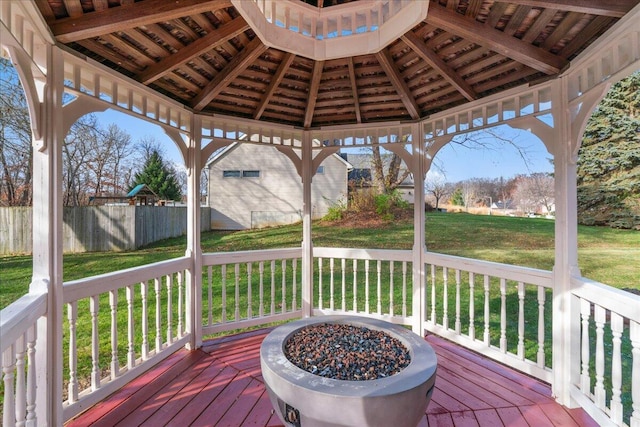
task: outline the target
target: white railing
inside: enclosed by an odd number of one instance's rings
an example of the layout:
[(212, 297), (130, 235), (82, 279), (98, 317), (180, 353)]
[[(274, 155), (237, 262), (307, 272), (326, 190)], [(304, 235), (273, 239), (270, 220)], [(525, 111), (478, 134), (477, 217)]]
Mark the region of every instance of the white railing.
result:
[(2, 418), (2, 425), (6, 427), (21, 426), (34, 427), (39, 424), (36, 415), (36, 389), (37, 385), (35, 359), (36, 345), (38, 341), (37, 330), (37, 321), (47, 313), (47, 294), (27, 294), (3, 310), (0, 319), (0, 347), (2, 354), (3, 397)]
[(427, 311), (425, 329), (545, 381), (551, 382), (550, 355), (545, 356), (545, 349), (552, 349), (551, 335), (544, 332), (550, 331), (552, 318), (551, 305), (552, 272), (547, 271), (427, 252), (425, 258), (427, 263), (425, 267)]
[(301, 317), (302, 275), (301, 248), (262, 250), (203, 254), (203, 283), (202, 308), (203, 334), (205, 335), (254, 326)]
[(379, 318), (395, 323), (410, 325), (412, 320), (411, 299), (413, 286), (412, 273), (412, 252), (407, 250), (389, 250), (328, 248), (317, 247), (313, 249), (314, 263), (314, 315), (337, 314), (356, 314)]
[(613, 422), (617, 426), (640, 427), (640, 297), (585, 278), (572, 278), (573, 294), (579, 301), (581, 329), (580, 350), (581, 361), (579, 382), (573, 385), (571, 396), (597, 421), (602, 424)]
[[(170, 260), (64, 283), (63, 303), (67, 309), (67, 316), (63, 334), (67, 359), (63, 366), (66, 389), (66, 398), (63, 404), (64, 419), (67, 420), (101, 400), (185, 345), (189, 337), (187, 326), (187, 292), (186, 275), (192, 263), (189, 257)], [(110, 346), (100, 345), (107, 340)], [(90, 381), (80, 381), (86, 378)]]

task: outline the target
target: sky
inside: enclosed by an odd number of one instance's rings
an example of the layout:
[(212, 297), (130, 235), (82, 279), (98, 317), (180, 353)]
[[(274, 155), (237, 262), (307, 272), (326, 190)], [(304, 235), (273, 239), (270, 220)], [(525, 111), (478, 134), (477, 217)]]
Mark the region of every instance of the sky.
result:
[[(536, 172), (552, 172), (553, 167), (549, 160), (552, 156), (547, 152), (543, 143), (534, 135), (526, 131), (503, 126), (494, 132), (502, 139), (511, 143), (500, 143), (487, 136), (482, 137), (482, 142), (489, 143), (493, 146), (489, 149), (482, 149), (472, 143), (469, 147), (458, 144), (447, 144), (435, 157), (431, 173), (443, 174), (446, 182), (457, 182), (472, 178), (510, 178), (520, 174), (528, 174)], [(184, 164), (176, 146), (158, 126), (144, 120), (131, 117), (114, 110), (108, 110), (100, 113), (95, 113), (101, 125), (105, 127), (113, 123), (131, 135), (132, 141), (136, 142), (142, 138), (152, 137), (161, 143), (165, 150), (164, 157), (179, 166)], [(526, 156), (526, 162), (522, 155)]]

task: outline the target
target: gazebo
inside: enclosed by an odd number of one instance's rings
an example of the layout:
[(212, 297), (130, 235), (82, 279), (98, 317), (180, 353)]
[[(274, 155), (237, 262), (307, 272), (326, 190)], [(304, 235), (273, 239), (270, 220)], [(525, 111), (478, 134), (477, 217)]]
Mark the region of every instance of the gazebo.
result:
[[(601, 1), (593, 0), (423, 0), (207, 0), (9, 0), (0, 2), (0, 45), (17, 69), (29, 106), (33, 136), (33, 276), (28, 294), (1, 312), (4, 384), (3, 425), (59, 426), (186, 348), (193, 351), (202, 348), (205, 335), (303, 317), (331, 314), (361, 314), (408, 326), (417, 334), (436, 334), (550, 384), (555, 400), (566, 407), (582, 407), (598, 424), (640, 426), (640, 298), (581, 276), (577, 255), (576, 158), (586, 120), (612, 84), (640, 69), (640, 3), (636, 0)], [(554, 159), (556, 215), (554, 268), (546, 271), (431, 253), (425, 244), (424, 194), (415, 193), (413, 250), (403, 251), (314, 247), (310, 200), (312, 176), (324, 159), (344, 148), (379, 145), (401, 157), (413, 173), (415, 188), (421, 188), (434, 156), (457, 135), (504, 124), (534, 133)], [(180, 150), (188, 171), (188, 234), (184, 257), (66, 283), (62, 279), (62, 142), (71, 125), (83, 114), (114, 109), (161, 126)], [(291, 159), (303, 184), (303, 237), (300, 247), (233, 253), (203, 253), (200, 247), (200, 171), (215, 150), (235, 143), (272, 145)], [(111, 352), (106, 363), (99, 355), (99, 336), (109, 336)], [(91, 346), (91, 361), (77, 360), (78, 345)], [(460, 294), (477, 295), (468, 307), (460, 307)], [(91, 333), (83, 337), (79, 319), (88, 319)], [(525, 323), (538, 323), (534, 336), (525, 332)], [(90, 381), (82, 382), (77, 372), (89, 371)], [(513, 320), (507, 310), (508, 301), (516, 306)], [(498, 325), (489, 322), (490, 312), (497, 312)], [(394, 302), (394, 285), (404, 296)]]

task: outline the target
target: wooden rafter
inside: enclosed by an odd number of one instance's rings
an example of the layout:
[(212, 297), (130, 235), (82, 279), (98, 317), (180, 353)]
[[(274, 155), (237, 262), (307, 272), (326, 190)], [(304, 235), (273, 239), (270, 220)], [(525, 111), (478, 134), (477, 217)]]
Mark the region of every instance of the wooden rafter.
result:
[(196, 97), (192, 100), (191, 105), (196, 111), (201, 110), (210, 102), (240, 74), (258, 57), (269, 47), (264, 45), (258, 37), (255, 37), (241, 52), (232, 59)]
[(359, 99), (357, 89), (357, 83), (354, 66), (353, 59), (351, 56), (348, 60), (349, 77), (352, 91), (352, 95), (354, 103), (354, 107), (356, 116), (357, 124), (362, 122)]
[(296, 56), (291, 53), (286, 53), (278, 68), (276, 72), (272, 78), (266, 91), (263, 97), (254, 114), (254, 119), (259, 119), (262, 115), (266, 107), (269, 103), (275, 91), (281, 82)]
[(495, 52), (528, 65), (530, 67), (548, 74), (557, 74), (563, 71), (570, 64), (567, 60), (542, 49), (505, 34), (498, 30), (486, 26), (471, 18), (467, 18), (455, 12), (450, 11), (443, 7), (432, 4), (425, 22), (441, 28), (456, 35), (467, 39), (477, 44), (488, 47)]
[(619, 18), (623, 16), (635, 6), (637, 5), (637, 0), (545, 0), (510, 0), (509, 3), (532, 6), (540, 8), (547, 8), (573, 12), (592, 14)]
[(377, 59), (400, 97), (401, 100), (412, 119), (418, 119), (420, 116), (420, 110), (406, 82), (399, 73), (391, 56), (387, 49), (384, 49), (376, 54)]
[(310, 83), (307, 104), (305, 112), (304, 127), (306, 128), (310, 127), (312, 122), (319, 88), (321, 80), (324, 65), (324, 61), (316, 61), (314, 64), (313, 71)]
[(458, 90), (462, 94), (469, 100), (477, 99), (478, 96), (471, 86), (442, 60), (437, 54), (427, 47), (422, 40), (411, 31), (409, 31), (400, 38), (419, 55), (422, 59), (433, 67), (438, 73)]
[(197, 40), (185, 47), (181, 49), (176, 53), (167, 57), (159, 62), (149, 67), (142, 73), (137, 76), (137, 80), (145, 84), (148, 84), (160, 78), (191, 59), (215, 48), (245, 31), (250, 26), (241, 16), (231, 21), (212, 31), (205, 36)]
[(115, 7), (78, 16), (61, 19), (51, 23), (50, 27), (54, 35), (59, 42), (66, 43), (99, 36), (103, 34), (116, 32), (140, 26), (174, 19), (195, 14), (213, 11), (218, 9), (232, 6), (231, 0), (182, 0), (178, 2), (162, 0), (146, 0), (146, 1)]

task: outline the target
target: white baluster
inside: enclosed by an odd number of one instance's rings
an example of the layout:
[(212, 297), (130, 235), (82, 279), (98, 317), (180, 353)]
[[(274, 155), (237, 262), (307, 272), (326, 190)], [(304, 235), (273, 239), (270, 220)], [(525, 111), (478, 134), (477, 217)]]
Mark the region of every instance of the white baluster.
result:
[(26, 381), (25, 380), (25, 352), (26, 348), (25, 341), (25, 334), (24, 334), (16, 340), (15, 347), (15, 355), (16, 361), (15, 365), (16, 369), (15, 392), (15, 409), (16, 427), (24, 427), (26, 411), (25, 390)]
[(235, 320), (236, 322), (240, 320), (240, 308), (239, 304), (240, 300), (239, 285), (239, 265), (237, 262), (234, 266), (234, 272), (235, 294), (235, 307), (234, 314)]
[(323, 308), (323, 288), (322, 271), (322, 267), (323, 259), (322, 258), (318, 258), (318, 289), (319, 295), (318, 300), (318, 306), (321, 311)]
[(484, 275), (484, 332), (483, 337), (485, 345), (488, 346), (490, 345), (490, 296), (489, 292), (490, 288), (490, 278), (488, 275)]
[(582, 327), (581, 336), (581, 380), (580, 384), (581, 390), (585, 395), (590, 395), (591, 381), (589, 368), (590, 360), (589, 324), (591, 305), (589, 301), (584, 299), (580, 300), (581, 323)]
[(475, 283), (475, 277), (474, 273), (470, 272), (469, 275), (469, 336), (472, 341), (476, 340), (475, 339), (475, 291), (474, 287)]
[(270, 265), (271, 271), (271, 304), (270, 309), (271, 315), (275, 315), (275, 279), (276, 267), (275, 260), (272, 260)]
[(286, 260), (283, 259), (281, 262), (282, 272), (282, 295), (281, 308), (281, 312), (284, 313), (287, 311), (286, 308)]
[(407, 318), (407, 262), (403, 260), (402, 267), (402, 275), (403, 279), (402, 280), (402, 314), (403, 318)]
[(250, 319), (253, 317), (252, 312), (252, 263), (250, 262), (248, 263), (247, 264), (247, 318)]
[(431, 266), (431, 321), (434, 325), (437, 324), (436, 311), (436, 267), (433, 263)]
[(134, 290), (133, 285), (126, 286), (127, 312), (127, 338), (128, 342), (127, 361), (127, 366), (130, 371), (135, 365), (134, 336), (135, 338), (134, 319), (133, 306)]
[[(177, 333), (179, 339), (184, 335), (183, 323), (184, 309), (184, 298), (183, 289), (184, 275), (183, 271), (179, 271), (177, 277), (178, 281), (177, 285), (178, 289), (178, 322)], [(223, 281), (223, 289), (222, 291), (224, 296), (226, 289)], [(223, 295), (223, 304), (226, 304), (226, 301)], [(223, 315), (223, 322), (225, 318)]]
[(3, 352), (2, 361), (2, 366), (4, 386), (3, 415), (3, 426), (15, 426), (15, 395), (14, 386), (15, 364), (15, 345), (11, 345)]
[(264, 315), (264, 261), (260, 261), (259, 264), (259, 317), (263, 317)]
[(293, 299), (292, 304), (292, 311), (296, 311), (297, 307), (297, 260), (295, 257), (292, 261), (293, 276), (293, 280), (292, 287), (293, 285), (292, 294)]
[(455, 316), (455, 328), (456, 334), (460, 335), (461, 329), (461, 275), (460, 270), (456, 269), (455, 272), (456, 289), (455, 306), (456, 315)]
[(605, 365), (604, 342), (604, 326), (606, 319), (606, 312), (604, 308), (598, 305), (595, 305), (594, 317), (596, 325), (596, 352), (595, 356), (596, 360), (595, 368), (596, 374), (596, 381), (594, 391), (594, 396), (597, 407), (604, 410), (605, 406), (606, 395), (604, 385), (604, 369)]
[(221, 299), (222, 297), (221, 306), (222, 304), (221, 311), (221, 323), (226, 323), (227, 319), (227, 286), (226, 282), (227, 276), (227, 264), (222, 264), (221, 267)]
[(334, 310), (335, 309), (335, 305), (334, 300), (335, 296), (334, 291), (335, 293), (334, 284), (334, 258), (330, 258), (329, 262), (330, 272), (330, 299), (329, 303), (330, 305), (330, 310)]
[(448, 307), (448, 268), (443, 266), (443, 326), (445, 330), (449, 330)]
[(92, 329), (92, 336), (91, 343), (92, 357), (91, 380), (91, 388), (93, 392), (100, 388), (99, 350), (99, 327), (98, 322), (99, 300), (99, 295), (90, 296), (90, 309)]
[(612, 341), (613, 347), (611, 376), (612, 386), (612, 395), (610, 404), (611, 414), (611, 418), (616, 425), (622, 425), (623, 413), (623, 407), (621, 399), (622, 374), (621, 359), (621, 338), (623, 330), (623, 318), (619, 314), (611, 312), (611, 319)]
[(213, 291), (212, 270), (212, 266), (207, 266), (207, 291), (208, 301), (207, 299), (208, 304), (207, 308), (208, 316), (208, 325), (213, 325)]
[(370, 267), (370, 263), (368, 259), (366, 259), (365, 262), (365, 311), (368, 315), (370, 311), (370, 295), (369, 289), (370, 285), (369, 276)]
[(507, 346), (506, 331), (506, 279), (502, 278), (500, 280), (501, 308), (501, 318), (500, 341), (500, 350), (502, 353), (506, 353)]
[(36, 326), (30, 326), (26, 333), (27, 345), (27, 374), (26, 397), (26, 427), (35, 427), (38, 425), (35, 411), (36, 407), (36, 379), (35, 350), (37, 334)]
[(67, 304), (67, 315), (69, 326), (69, 373), (68, 396), (69, 403), (76, 403), (78, 396), (77, 365), (77, 302), (74, 301)]
[(394, 261), (390, 261), (389, 268), (389, 297), (390, 301), (389, 306), (389, 312), (390, 316), (394, 316)]
[(112, 381), (117, 378), (119, 373), (118, 350), (118, 337), (117, 316), (118, 294), (118, 290), (113, 290), (109, 292), (109, 299), (111, 319), (111, 352), (110, 370), (111, 372), (110, 377)]
[(352, 284), (353, 290), (353, 311), (356, 312), (358, 311), (357, 304), (357, 261), (355, 258), (353, 261), (353, 286)]
[(632, 347), (632, 373), (631, 384), (632, 412), (630, 420), (630, 427), (640, 427), (640, 323), (632, 320), (630, 322), (630, 339)]
[[(166, 277), (167, 301), (167, 332), (166, 336), (167, 344), (171, 344), (173, 341), (172, 327), (173, 323), (173, 303), (172, 298), (173, 278), (173, 274), (168, 274)], [(212, 309), (210, 306), (209, 312), (211, 313)], [(211, 279), (210, 281), (210, 287), (211, 285)], [(211, 324), (211, 319), (210, 322), (209, 324)]]
[(524, 332), (525, 330), (524, 304), (525, 302), (525, 287), (523, 282), (518, 282), (518, 299), (519, 303), (518, 314), (518, 338), (517, 355), (520, 360), (524, 360), (525, 356)]
[(544, 309), (545, 301), (546, 297), (545, 288), (539, 285), (538, 290), (538, 329), (537, 333), (538, 337), (537, 365), (540, 367), (545, 367), (545, 338)]
[(343, 257), (341, 260), (341, 281), (342, 279), (341, 287), (342, 295), (341, 308), (343, 312), (346, 311), (346, 261)]
[(155, 305), (155, 324), (156, 328), (155, 333), (155, 350), (156, 354), (160, 353), (162, 349), (162, 331), (161, 300), (161, 278), (155, 278), (154, 281)]
[(381, 296), (381, 260), (378, 260), (377, 263), (377, 312), (378, 314), (382, 314)]
[(141, 350), (142, 360), (147, 360), (149, 356), (148, 329), (148, 309), (147, 298), (148, 290), (147, 292), (148, 285), (146, 281), (140, 282), (141, 288), (142, 309), (141, 318), (142, 337)]

